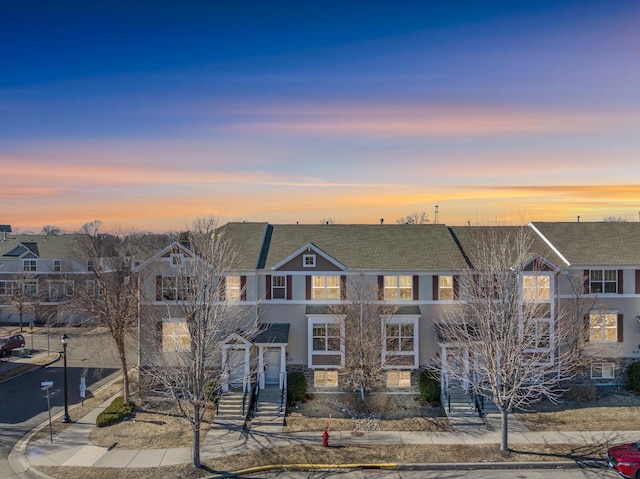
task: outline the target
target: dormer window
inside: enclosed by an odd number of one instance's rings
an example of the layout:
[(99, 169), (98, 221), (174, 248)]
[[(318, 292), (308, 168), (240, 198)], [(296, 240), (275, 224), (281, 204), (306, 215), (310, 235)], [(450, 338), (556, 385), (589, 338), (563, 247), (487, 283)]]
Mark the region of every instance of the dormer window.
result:
[(316, 267), (316, 255), (314, 254), (304, 254), (303, 257), (303, 267), (307, 268), (312, 267)]

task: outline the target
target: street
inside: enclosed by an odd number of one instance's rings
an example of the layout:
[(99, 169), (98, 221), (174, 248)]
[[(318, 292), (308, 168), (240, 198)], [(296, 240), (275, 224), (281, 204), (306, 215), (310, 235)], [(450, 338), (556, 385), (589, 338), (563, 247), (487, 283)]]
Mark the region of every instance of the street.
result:
[[(0, 465), (0, 479), (16, 477), (9, 466), (7, 458), (14, 445), (26, 434), (34, 428), (48, 419), (46, 395), (41, 389), (41, 381), (54, 381), (54, 386), (50, 389), (51, 411), (52, 417), (64, 410), (63, 373), (63, 359), (61, 358), (47, 367), (38, 369), (0, 384)], [(71, 406), (81, 400), (79, 386), (81, 377), (86, 377), (87, 397), (95, 390), (119, 375), (119, 364), (108, 335), (104, 334), (89, 336), (81, 335), (78, 328), (69, 328), (64, 330), (52, 328), (48, 337), (45, 330), (31, 336), (26, 327), (24, 335), (27, 347), (31, 347), (32, 341), (35, 349), (47, 351), (48, 346), (51, 352), (62, 351), (60, 336), (64, 331), (70, 336), (68, 347), (68, 398), (71, 419), (75, 420)]]

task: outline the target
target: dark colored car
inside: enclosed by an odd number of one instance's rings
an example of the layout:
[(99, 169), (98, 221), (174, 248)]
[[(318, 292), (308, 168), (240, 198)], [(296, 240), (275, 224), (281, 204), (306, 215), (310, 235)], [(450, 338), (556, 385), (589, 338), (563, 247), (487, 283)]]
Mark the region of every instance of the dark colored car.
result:
[(623, 476), (627, 478), (640, 479), (640, 440), (638, 442), (623, 444), (609, 448), (606, 455), (609, 463), (609, 466), (615, 469)]
[(15, 335), (1, 336), (0, 339), (0, 356), (4, 356), (10, 354), (11, 350), (25, 346), (25, 338), (20, 334), (13, 334)]

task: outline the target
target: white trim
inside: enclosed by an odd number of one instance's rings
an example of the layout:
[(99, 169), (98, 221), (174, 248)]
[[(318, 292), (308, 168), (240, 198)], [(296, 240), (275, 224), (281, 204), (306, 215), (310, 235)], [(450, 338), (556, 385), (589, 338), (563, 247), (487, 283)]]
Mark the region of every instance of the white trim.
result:
[[(382, 330), (382, 347), (381, 358), (384, 369), (394, 370), (405, 369), (411, 370), (419, 368), (419, 315), (393, 315), (386, 318), (383, 317), (381, 326)], [(402, 324), (413, 324), (413, 351), (394, 351), (387, 354), (386, 344), (387, 346), (386, 327), (389, 324), (399, 324), (401, 329)], [(387, 364), (389, 360), (389, 355), (396, 356), (413, 356), (414, 360), (412, 365), (405, 364), (401, 365), (391, 365)]]
[[(592, 362), (590, 365), (590, 375), (591, 379), (615, 379), (615, 363), (611, 362)], [(602, 372), (602, 376), (594, 376), (593, 369), (594, 365), (599, 365)], [(611, 368), (611, 376), (604, 376), (604, 369), (605, 365)]]
[[(344, 315), (307, 315), (308, 321), (307, 337), (308, 343), (308, 368), (313, 369), (345, 368), (345, 338)], [(315, 324), (338, 324), (340, 327), (340, 351), (330, 351), (326, 350), (322, 351), (314, 351), (313, 346), (313, 328)], [(313, 356), (335, 356), (340, 354), (340, 365), (331, 365), (327, 364), (317, 365), (313, 365)]]
[[(316, 255), (314, 254), (303, 254), (303, 268), (315, 268), (316, 266)], [(311, 259), (311, 263), (307, 264), (307, 259)]]
[(348, 268), (321, 250), (316, 246), (311, 243), (307, 243), (307, 244), (297, 250), (270, 268), (272, 270), (276, 270), (306, 251), (307, 252), (314, 252), (321, 256), (341, 270), (345, 270)]
[(554, 245), (537, 229), (533, 223), (529, 223), (529, 227), (533, 229), (536, 234), (551, 248), (555, 254), (559, 256), (565, 263), (567, 266), (571, 266), (570, 262), (566, 259)]

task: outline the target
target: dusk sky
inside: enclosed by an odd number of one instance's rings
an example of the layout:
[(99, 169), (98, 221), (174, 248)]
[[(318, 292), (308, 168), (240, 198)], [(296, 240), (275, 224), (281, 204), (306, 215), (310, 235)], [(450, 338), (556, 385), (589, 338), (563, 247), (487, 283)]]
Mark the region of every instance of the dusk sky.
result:
[(104, 230), (181, 231), (197, 217), (214, 215), (222, 222), (241, 220), (277, 223), (316, 223), (330, 218), (337, 223), (391, 223), (413, 211), (425, 211), (432, 222), (438, 204), (438, 222), (452, 225), (485, 223), (490, 219), (516, 224), (537, 221), (600, 221), (609, 216), (640, 220), (640, 2), (636, 0), (355, 2), (196, 1), (18, 1), (0, 1), (0, 224), (10, 224), (15, 232), (39, 232), (44, 225), (56, 225), (70, 233), (91, 220), (102, 220)]

